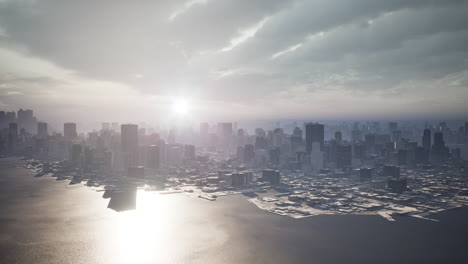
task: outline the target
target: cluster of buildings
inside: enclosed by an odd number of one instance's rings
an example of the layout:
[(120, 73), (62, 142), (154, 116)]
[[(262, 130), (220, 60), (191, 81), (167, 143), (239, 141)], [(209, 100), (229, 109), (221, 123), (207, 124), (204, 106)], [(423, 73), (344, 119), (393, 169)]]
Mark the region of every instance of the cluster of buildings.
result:
[[(41, 161), (42, 166), (62, 177), (72, 175), (74, 179), (117, 190), (130, 182), (158, 186), (168, 193), (187, 192), (210, 198), (243, 192), (256, 193), (254, 201), (260, 208), (281, 214), (302, 215), (312, 215), (320, 213), (345, 213), (380, 212), (386, 216), (392, 212), (421, 213), (463, 204), (467, 186), (466, 163), (468, 159), (468, 121), (458, 128), (443, 122), (434, 124), (411, 122), (338, 122), (327, 124), (305, 122), (302, 127), (294, 123), (269, 129), (259, 128), (250, 131), (239, 127), (237, 123), (201, 123), (198, 131), (188, 128), (155, 129), (145, 125), (103, 122), (99, 130), (83, 132), (75, 122), (63, 123), (63, 131), (49, 131), (47, 122), (37, 122), (32, 110), (21, 110), (17, 113), (0, 111), (0, 153), (25, 156)], [(444, 181), (445, 177), (450, 177), (452, 181)], [(441, 199), (451, 200), (441, 204)]]

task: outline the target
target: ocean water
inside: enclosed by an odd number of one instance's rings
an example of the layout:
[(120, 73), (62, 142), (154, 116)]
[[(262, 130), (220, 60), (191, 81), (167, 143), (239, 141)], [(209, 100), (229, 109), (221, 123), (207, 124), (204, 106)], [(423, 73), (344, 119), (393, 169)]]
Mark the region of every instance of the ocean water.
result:
[(213, 202), (195, 198), (182, 194), (161, 195), (151, 192), (137, 191), (135, 200), (126, 197), (137, 209), (118, 212), (109, 208), (109, 199), (102, 198), (103, 194), (80, 184), (71, 185), (68, 181), (58, 181), (52, 177), (34, 177), (32, 172), (22, 167), (23, 162), (13, 158), (2, 158), (0, 162), (0, 263), (175, 263), (382, 263), (468, 263), (468, 208), (455, 209), (433, 216), (438, 222), (429, 221), (402, 216), (396, 218), (396, 222), (390, 222), (378, 216), (347, 215), (328, 215), (299, 219), (293, 219), (272, 214), (258, 209), (242, 195), (219, 198)]

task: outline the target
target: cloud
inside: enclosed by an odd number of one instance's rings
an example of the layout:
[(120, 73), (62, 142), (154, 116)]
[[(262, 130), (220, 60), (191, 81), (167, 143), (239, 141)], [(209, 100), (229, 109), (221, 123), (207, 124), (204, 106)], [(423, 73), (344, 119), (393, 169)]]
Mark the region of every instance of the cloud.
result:
[[(162, 111), (169, 98), (176, 96), (192, 97), (199, 105), (199, 118), (232, 118), (244, 116), (258, 116), (263, 118), (288, 117), (305, 117), (314, 113), (337, 118), (341, 116), (358, 117), (370, 112), (384, 116), (391, 109), (396, 108), (414, 112), (421, 117), (433, 114), (459, 115), (468, 109), (462, 102), (468, 90), (465, 74), (468, 67), (468, 1), (456, 0), (435, 1), (417, 0), (409, 1), (357, 0), (353, 1), (323, 0), (263, 0), (241, 1), (234, 0), (100, 1), (0, 1), (0, 72), (10, 74), (8, 78), (3, 74), (1, 87), (9, 86), (8, 90), (3, 90), (0, 100), (9, 106), (38, 105), (39, 100), (66, 110), (66, 103), (78, 108), (102, 109), (106, 94), (117, 98), (117, 102), (132, 110), (132, 104), (137, 104), (140, 111)], [(433, 84), (449, 85), (455, 97)], [(434, 110), (435, 101), (446, 109), (442, 111)], [(155, 108), (152, 103), (162, 104)], [(66, 98), (66, 93), (75, 97)]]

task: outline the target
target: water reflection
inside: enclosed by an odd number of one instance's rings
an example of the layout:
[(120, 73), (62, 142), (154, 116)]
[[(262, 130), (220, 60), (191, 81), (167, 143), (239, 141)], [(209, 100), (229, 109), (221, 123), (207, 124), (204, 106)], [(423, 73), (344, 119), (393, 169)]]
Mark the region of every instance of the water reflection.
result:
[[(110, 233), (105, 238), (107, 254), (110, 263), (180, 263), (193, 262), (194, 255), (209, 249), (222, 245), (228, 237), (215, 221), (209, 217), (210, 209), (206, 208), (202, 212), (203, 206), (196, 209), (190, 206), (192, 198), (181, 195), (161, 195), (155, 192), (146, 192), (142, 190), (134, 191), (136, 210), (124, 211), (117, 213), (113, 226), (104, 228)], [(112, 195), (108, 207), (118, 211), (123, 207), (114, 208), (114, 205), (125, 205), (124, 207), (132, 204), (131, 190), (124, 194)]]

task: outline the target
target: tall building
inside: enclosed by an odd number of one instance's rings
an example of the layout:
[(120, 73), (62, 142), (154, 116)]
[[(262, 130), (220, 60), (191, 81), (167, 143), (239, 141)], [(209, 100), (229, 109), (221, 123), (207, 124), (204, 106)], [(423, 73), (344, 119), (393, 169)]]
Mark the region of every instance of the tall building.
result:
[(138, 131), (138, 125), (132, 124), (121, 124), (121, 145), (123, 161), (123, 168), (125, 172), (129, 167), (134, 167), (138, 165), (139, 158)]
[(468, 122), (465, 122), (464, 130), (465, 138), (465, 143), (468, 143)]
[(20, 129), (25, 129), (26, 131), (33, 132), (35, 123), (36, 121), (33, 115), (33, 111), (31, 110), (26, 110), (20, 109), (19, 111), (18, 109), (17, 122)]
[(389, 122), (389, 132), (392, 132), (398, 130), (398, 123), (396, 122)]
[(147, 152), (146, 159), (147, 157), (146, 163), (146, 167), (156, 169), (160, 168), (160, 149), (158, 145), (151, 145), (147, 147)]
[(295, 129), (293, 131), (293, 136), (300, 138), (302, 141), (302, 131), (299, 127), (295, 127)]
[(335, 139), (339, 144), (342, 140), (342, 132), (340, 131), (336, 131), (335, 134)]
[(64, 126), (64, 136), (66, 140), (72, 140), (76, 138), (77, 136), (76, 123), (65, 123)]
[(8, 151), (9, 153), (13, 153), (16, 152), (17, 144), (18, 131), (18, 127), (17, 123), (9, 123), (8, 136)]
[(310, 154), (312, 150), (312, 146), (314, 142), (316, 142), (320, 143), (320, 151), (324, 151), (324, 126), (323, 124), (313, 123), (308, 123), (304, 126), (306, 126), (306, 154)]
[(6, 112), (6, 120), (8, 123), (12, 123), (16, 122), (16, 112), (12, 111), (10, 112)]
[(385, 165), (382, 170), (382, 176), (387, 177), (399, 178), (400, 176), (400, 168), (399, 166), (389, 165)]
[(445, 144), (443, 137), (443, 133), (441, 132), (435, 132), (434, 135), (434, 143), (432, 147), (432, 149), (431, 158), (436, 162), (440, 162), (444, 161), (447, 157), (448, 153), (448, 150)]
[(422, 140), (422, 144), (423, 148), (427, 151), (430, 151), (431, 147), (431, 130), (429, 129), (425, 129), (423, 135)]
[(338, 145), (337, 148), (336, 152), (337, 158), (336, 156), (337, 162), (337, 168), (343, 169), (344, 168), (351, 167), (352, 165), (352, 146), (350, 145)]
[(232, 123), (218, 123), (218, 129), (217, 127), (218, 136), (221, 141), (221, 145), (223, 145), (226, 149), (229, 148), (233, 134), (233, 127)]
[(253, 161), (255, 154), (254, 145), (252, 144), (247, 144), (243, 149), (244, 153), (243, 154), (243, 162), (245, 163), (249, 163)]
[(264, 182), (268, 182), (273, 185), (277, 185), (280, 184), (280, 173), (278, 170), (268, 169), (264, 169), (262, 173), (262, 179)]
[(138, 125), (132, 124), (122, 124), (121, 127), (121, 141), (122, 151), (125, 152), (138, 152)]
[(39, 122), (37, 128), (37, 134), (38, 138), (39, 138), (43, 139), (48, 137), (48, 130), (47, 123), (41, 122)]

